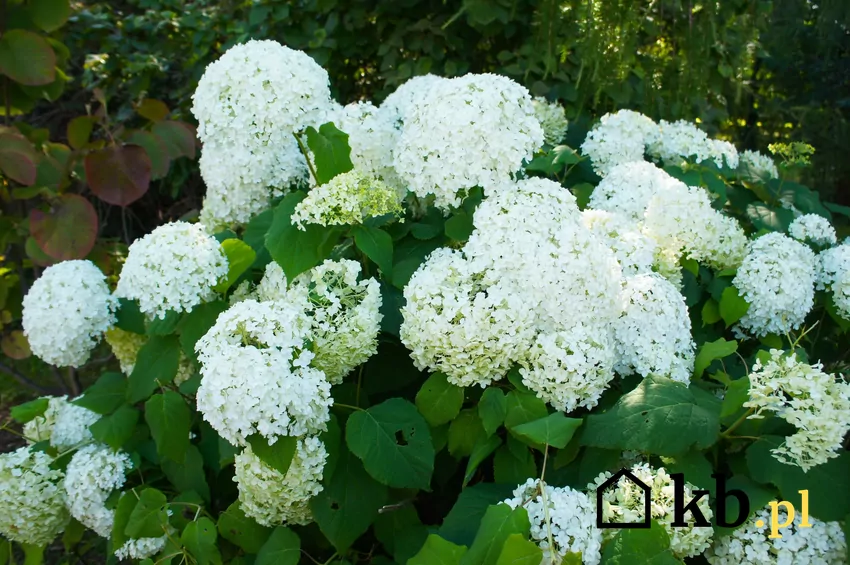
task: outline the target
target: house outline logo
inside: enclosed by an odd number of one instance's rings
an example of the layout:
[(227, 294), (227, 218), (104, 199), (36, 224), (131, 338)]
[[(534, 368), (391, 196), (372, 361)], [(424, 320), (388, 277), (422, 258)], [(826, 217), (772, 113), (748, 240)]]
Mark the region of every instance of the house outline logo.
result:
[[(596, 489), (596, 523), (597, 527), (603, 529), (607, 528), (630, 529), (651, 529), (651, 488), (638, 478), (629, 469), (623, 468), (614, 474)], [(623, 477), (628, 479), (644, 492), (644, 518), (642, 522), (630, 522), (626, 523), (612, 522), (607, 523), (603, 521), (603, 495), (606, 490), (616, 484)]]

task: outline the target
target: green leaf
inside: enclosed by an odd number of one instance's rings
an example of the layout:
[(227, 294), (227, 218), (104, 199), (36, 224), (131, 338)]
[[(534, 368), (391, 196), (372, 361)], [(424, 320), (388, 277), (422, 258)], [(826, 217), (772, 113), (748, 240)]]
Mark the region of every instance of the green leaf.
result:
[(474, 229), (473, 218), (463, 210), (459, 210), (445, 222), (445, 235), (454, 240), (462, 242), (468, 240)]
[(467, 551), (467, 547), (456, 545), (446, 540), (435, 534), (430, 534), (426, 539), (424, 545), (418, 553), (407, 562), (407, 565), (459, 565), (463, 556)]
[(773, 208), (761, 202), (754, 202), (747, 205), (746, 214), (758, 231), (764, 229), (769, 231), (786, 232), (791, 223), (794, 219), (794, 215), (792, 211), (781, 208)]
[[(494, 457), (493, 468), (495, 482), (514, 485), (523, 483), (529, 478), (537, 476), (537, 467), (532, 454), (528, 448), (523, 445), (525, 452), (518, 457), (516, 453), (508, 446), (503, 446), (497, 450)], [(510, 442), (513, 436), (508, 436)]]
[(272, 257), (282, 268), (289, 282), (302, 273), (319, 264), (328, 257), (339, 239), (343, 230), (338, 227), (327, 227), (315, 224), (306, 224), (303, 230), (293, 225), (290, 219), (297, 204), (307, 196), (302, 192), (292, 192), (285, 197), (275, 209), (271, 226), (265, 237), (266, 246)]
[(476, 445), (486, 437), (482, 424), (476, 410), (471, 408), (462, 411), (451, 423), (448, 432), (448, 450), (451, 455), (457, 458), (465, 457), (470, 455)]
[(38, 417), (43, 416), (49, 405), (49, 398), (43, 397), (19, 405), (12, 408), (10, 412), (11, 417), (20, 424), (24, 424)]
[(44, 561), (44, 553), (46, 548), (45, 546), (26, 544), (21, 544), (21, 547), (24, 553), (24, 565), (41, 565)]
[(346, 442), (352, 453), (362, 460), (365, 468), (377, 481), (395, 488), (416, 488), (429, 490), (435, 455), (427, 423), (412, 404), (400, 398), (393, 398), (366, 410), (357, 411), (349, 417), (346, 428)]
[(145, 404), (145, 418), (157, 447), (157, 452), (161, 457), (170, 459), (178, 463), (183, 463), (189, 443), (189, 436), (191, 424), (191, 412), (180, 394), (169, 390), (161, 394), (153, 395)]
[(749, 303), (739, 295), (737, 288), (730, 286), (723, 290), (719, 304), (719, 313), (728, 328), (743, 317), (747, 312), (749, 308)]
[(61, 27), (67, 20), (71, 13), (71, 9), (69, 0), (29, 0), (29, 13), (30, 17), (35, 24), (44, 31), (49, 33)]
[(584, 445), (613, 449), (634, 450), (660, 455), (673, 456), (684, 452), (694, 446), (702, 450), (714, 444), (719, 434), (719, 401), (716, 411), (700, 404), (694, 393), (686, 385), (664, 377), (650, 376), (645, 378), (637, 388), (620, 398), (614, 406), (603, 414), (587, 416), (581, 439)]
[(128, 380), (127, 398), (132, 404), (146, 399), (160, 386), (172, 382), (178, 371), (180, 352), (180, 346), (177, 336), (152, 336), (139, 350), (134, 368)]
[(168, 310), (163, 318), (156, 317), (150, 321), (147, 325), (146, 333), (149, 335), (156, 335), (163, 336), (173, 334), (181, 320), (181, 315), (179, 312), (172, 310)]
[(122, 405), (112, 414), (103, 416), (93, 424), (89, 428), (94, 438), (98, 441), (106, 444), (116, 450), (120, 449), (132, 436), (139, 418), (139, 412), (130, 406), (126, 405)]
[(719, 309), (719, 303), (712, 298), (709, 298), (704, 305), (701, 312), (702, 322), (703, 320), (703, 326), (711, 325), (717, 322), (722, 318)]
[(397, 563), (405, 563), (421, 549), (429, 533), (428, 529), (419, 519), (416, 509), (411, 505), (406, 505), (392, 511), (379, 514), (374, 525), (375, 535), (384, 547), (394, 558)]
[(478, 413), (486, 434), (491, 435), (501, 426), (505, 419), (507, 408), (507, 400), (502, 390), (496, 387), (489, 387), (484, 390), (478, 404)]
[(506, 413), (504, 423), (507, 428), (511, 429), (519, 425), (545, 417), (548, 413), (545, 402), (532, 393), (528, 392), (511, 391), (507, 394), (506, 401)]
[(221, 565), (222, 561), (216, 542), (217, 538), (217, 532), (215, 523), (207, 517), (201, 517), (196, 521), (190, 522), (184, 530), (181, 536), (181, 542), (192, 555), (199, 565)]
[(183, 463), (178, 463), (168, 459), (164, 459), (160, 462), (163, 473), (180, 493), (195, 493), (208, 502), (210, 499), (210, 488), (207, 482), (204, 469), (204, 461), (198, 448), (190, 444), (186, 452)]
[(418, 410), (424, 417), (428, 424), (435, 427), (453, 420), (459, 413), (464, 400), (464, 389), (448, 382), (445, 374), (438, 372), (431, 375), (422, 386), (416, 396), (415, 400)]
[(241, 509), (238, 501), (234, 501), (218, 519), (217, 528), (221, 537), (243, 549), (247, 554), (257, 554), (272, 534), (272, 529), (259, 525), (252, 519), (247, 517)]
[(738, 414), (743, 408), (743, 403), (749, 400), (749, 389), (750, 385), (748, 376), (744, 376), (731, 382), (726, 390), (721, 407), (720, 418), (726, 418)]
[(291, 530), (283, 526), (278, 526), (272, 532), (268, 539), (262, 547), (259, 552), (254, 563), (256, 565), (297, 565), (301, 557), (300, 538)]
[(351, 149), (348, 143), (348, 135), (335, 127), (333, 123), (327, 123), (320, 126), (318, 131), (311, 126), (306, 129), (307, 144), (314, 155), (316, 179), (318, 184), (325, 184), (336, 175), (353, 170), (353, 165), (350, 158)]
[(495, 565), (541, 565), (543, 558), (542, 550), (534, 543), (526, 539), (524, 535), (518, 534), (511, 534), (506, 540), (498, 559)]
[(379, 266), (381, 270), (387, 277), (391, 276), (393, 261), (393, 244), (392, 237), (386, 232), (377, 228), (365, 226), (355, 226), (353, 232), (356, 246), (370, 259)]
[(129, 300), (125, 298), (119, 298), (119, 308), (116, 313), (116, 327), (125, 331), (142, 335), (146, 333), (145, 320), (145, 316), (140, 310), (139, 303), (134, 300)]
[(168, 518), (166, 507), (167, 500), (164, 494), (155, 488), (147, 488), (140, 493), (137, 502), (129, 517), (124, 533), (128, 536), (135, 539), (149, 537), (161, 537), (164, 533)]
[(257, 254), (248, 244), (238, 239), (230, 238), (222, 242), (221, 246), (228, 260), (228, 272), (226, 278), (213, 287), (216, 292), (225, 293), (237, 280), (245, 271), (249, 269), (256, 259)]
[(614, 539), (604, 547), (601, 564), (606, 565), (682, 565), (681, 561), (675, 558), (670, 547), (670, 538), (666, 531), (654, 520), (650, 529), (624, 529), (618, 532)]
[(129, 490), (121, 493), (116, 506), (111, 534), (111, 540), (114, 548), (121, 547), (130, 538), (125, 534), (125, 530), (129, 522), (130, 516), (136, 506), (137, 500), (137, 492), (133, 490)]
[(214, 324), (219, 315), (229, 307), (228, 303), (224, 301), (213, 301), (196, 306), (192, 311), (184, 316), (179, 327), (180, 336), (179, 338), (183, 353), (190, 359), (197, 360), (197, 355), (194, 349), (198, 340), (205, 335)]
[(343, 552), (366, 531), (378, 515), (379, 509), (386, 503), (388, 496), (388, 489), (374, 480), (366, 473), (360, 460), (341, 446), (341, 452), (337, 467), (330, 481), (321, 492), (310, 500), (310, 507), (316, 522), (324, 535), (339, 552)]
[(72, 403), (85, 408), (102, 415), (111, 413), (124, 403), (126, 398), (127, 379), (123, 374), (114, 372), (105, 372), (101, 376), (93, 385), (86, 389), (84, 395), (74, 400)]
[(728, 341), (723, 338), (720, 338), (713, 342), (707, 342), (702, 345), (697, 353), (694, 365), (694, 378), (697, 379), (701, 377), (704, 372), (711, 364), (714, 360), (724, 358), (735, 353), (738, 345), (736, 341)]
[(55, 53), (46, 40), (35, 33), (19, 29), (13, 29), (4, 33), (0, 41), (0, 73), (4, 74), (14, 81), (23, 85), (33, 86), (46, 85), (54, 82), (56, 75), (55, 71), (56, 61)]
[(464, 476), (464, 486), (470, 481), (479, 465), (497, 449), (501, 445), (502, 441), (499, 437), (494, 435), (485, 437), (483, 434), (473, 447), (471, 451)]
[(530, 524), (526, 510), (522, 506), (512, 509), (507, 504), (498, 504), (490, 507), (486, 511), (474, 540), (469, 550), (462, 558), (461, 565), (496, 565), (505, 542), (511, 534), (529, 535)]
[(583, 419), (573, 418), (568, 418), (562, 413), (556, 412), (543, 418), (512, 427), (513, 434), (521, 439), (529, 440), (530, 444), (546, 444), (560, 449), (566, 446), (582, 423)]
[(278, 437), (273, 445), (269, 445), (267, 438), (258, 434), (253, 434), (246, 439), (251, 447), (254, 454), (267, 465), (285, 476), (290, 466), (296, 450), (297, 438), (288, 436), (282, 437)]
[(516, 484), (505, 485), (489, 483), (479, 483), (462, 490), (450, 512), (445, 518), (439, 530), (440, 536), (456, 544), (469, 546), (474, 539), (479, 525), (485, 513), (490, 506), (510, 497)]

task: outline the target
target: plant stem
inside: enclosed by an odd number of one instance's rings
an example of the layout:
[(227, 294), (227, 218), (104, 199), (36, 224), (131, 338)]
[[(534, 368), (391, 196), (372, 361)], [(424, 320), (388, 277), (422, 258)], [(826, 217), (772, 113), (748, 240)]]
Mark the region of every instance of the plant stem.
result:
[(736, 429), (754, 412), (754, 408), (749, 408), (743, 415), (721, 434), (721, 437), (726, 438), (730, 438), (730, 434)]
[(300, 149), (305, 158), (308, 168), (311, 174), (317, 185), (320, 184), (306, 147), (304, 145), (300, 137), (297, 133), (293, 133), (296, 139)]

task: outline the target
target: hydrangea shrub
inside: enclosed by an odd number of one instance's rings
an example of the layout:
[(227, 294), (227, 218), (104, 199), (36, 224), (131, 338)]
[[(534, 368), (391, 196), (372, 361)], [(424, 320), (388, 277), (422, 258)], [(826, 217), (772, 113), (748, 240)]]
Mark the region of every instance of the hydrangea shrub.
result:
[[(642, 563), (845, 563), (850, 490), (850, 386), (846, 377), (850, 314), (850, 254), (844, 236), (850, 210), (824, 202), (794, 179), (795, 161), (738, 150), (687, 122), (656, 122), (631, 110), (605, 116), (588, 132), (572, 132), (558, 107), (501, 75), (417, 76), (377, 106), (365, 101), (343, 107), (331, 98), (327, 73), (307, 56), (268, 40), (235, 46), (207, 69), (193, 100), (208, 191), (199, 223), (169, 222), (131, 245), (114, 289), (91, 262), (67, 261), (47, 268), (24, 300), (24, 327), (36, 355), (57, 366), (82, 366), (98, 346), (113, 349), (114, 365), (78, 398), (41, 398), (12, 410), (28, 445), (0, 456), (0, 534), (34, 564), (60, 535), (69, 557), (94, 553), (111, 563), (463, 565)], [(746, 521), (733, 529), (718, 513), (714, 475), (723, 475), (751, 501)], [(808, 498), (780, 539), (768, 537), (769, 502), (798, 500), (803, 489)], [(602, 529), (597, 521), (630, 523), (651, 520), (650, 529)], [(677, 496), (697, 500), (677, 526)], [(622, 474), (624, 469), (653, 489), (649, 498)]]

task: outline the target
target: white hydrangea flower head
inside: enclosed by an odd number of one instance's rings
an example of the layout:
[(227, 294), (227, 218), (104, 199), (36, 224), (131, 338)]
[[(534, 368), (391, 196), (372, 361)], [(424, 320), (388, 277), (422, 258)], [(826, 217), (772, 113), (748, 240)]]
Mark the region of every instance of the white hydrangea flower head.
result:
[(605, 176), (593, 191), (589, 200), (588, 208), (622, 214), (634, 221), (642, 221), (646, 209), (652, 197), (663, 191), (672, 184), (679, 182), (662, 169), (652, 163), (645, 161), (634, 161), (619, 164), (611, 167)]
[(697, 163), (711, 159), (718, 167), (722, 167), (725, 163), (732, 168), (738, 168), (738, 152), (730, 143), (709, 139), (706, 133), (701, 130), (693, 123), (683, 120), (672, 122), (661, 120), (653, 137), (648, 144), (647, 152), (656, 158), (669, 165), (681, 165), (686, 158), (694, 157)]
[(801, 467), (805, 472), (839, 455), (844, 437), (850, 429), (850, 384), (822, 371), (822, 364), (810, 365), (798, 361), (794, 353), (786, 355), (782, 350), (770, 350), (770, 358), (765, 364), (758, 360), (749, 375), (750, 384), (749, 399), (743, 406), (756, 410), (750, 418), (762, 418), (765, 412), (771, 412), (797, 428), (797, 432), (785, 438), (783, 445), (772, 450), (775, 458), (784, 463)]
[(599, 122), (591, 129), (581, 147), (582, 153), (590, 157), (595, 172), (603, 177), (615, 166), (620, 164), (644, 160), (646, 145), (656, 133), (657, 125), (651, 119), (641, 113), (629, 110), (622, 110), (604, 115)]
[(16, 451), (0, 454), (0, 533), (9, 540), (20, 543), (43, 546), (53, 541), (57, 535), (63, 531), (70, 518), (65, 505), (65, 498), (61, 483), (63, 478), (63, 471), (49, 467), (54, 460), (44, 452), (34, 451), (27, 447), (21, 447)]
[(778, 170), (774, 161), (770, 156), (762, 154), (757, 151), (745, 150), (740, 153), (739, 166), (739, 170), (745, 171), (747, 170), (759, 177), (778, 178)]
[[(542, 565), (561, 561), (569, 553), (580, 554), (582, 563), (586, 565), (597, 565), (601, 560), (602, 532), (596, 526), (595, 503), (586, 494), (567, 487), (553, 487), (544, 483), (537, 479), (530, 478), (514, 490), (512, 497), (503, 502), (514, 509), (520, 506), (526, 509), (531, 525), (530, 537), (543, 551)], [(549, 546), (550, 536), (557, 556), (553, 556), (553, 548)]]
[(369, 102), (357, 102), (343, 107), (338, 118), (338, 128), (349, 135), (348, 143), (351, 149), (351, 160), (355, 169), (363, 172), (367, 176), (381, 180), (397, 192), (399, 199), (403, 199), (407, 191), (394, 169), (393, 162), (393, 155), (400, 133), (394, 113), (376, 107)]
[(244, 513), (262, 525), (273, 527), (282, 524), (306, 525), (314, 520), (309, 507), (310, 499), (323, 490), (322, 480), (324, 467), (327, 459), (327, 452), (321, 440), (316, 437), (306, 437), (297, 441), (295, 454), (290, 466), (285, 475), (270, 467), (263, 462), (254, 454), (249, 446), (235, 458), (235, 475), (233, 479), (238, 485), (240, 506)]
[[(582, 219), (585, 226), (602, 242), (613, 251), (622, 271), (623, 277), (628, 277), (651, 272), (654, 264), (657, 249), (655, 241), (642, 232), (638, 223), (619, 213), (587, 209), (582, 212)], [(610, 173), (605, 180), (612, 178)]]
[[(847, 544), (840, 522), (824, 522), (809, 516), (810, 527), (801, 527), (803, 513), (797, 513), (791, 526), (781, 529), (782, 538), (770, 539), (771, 510), (768, 506), (759, 512), (743, 526), (737, 529), (730, 535), (717, 538), (714, 543), (705, 553), (706, 560), (712, 565), (738, 565), (744, 563), (750, 563), (764, 565), (787, 565), (799, 563), (818, 565), (842, 565), (846, 564)], [(787, 522), (787, 514), (783, 508), (777, 512), (777, 518), (782, 524)], [(762, 526), (755, 525), (761, 519)]]
[(750, 305), (748, 311), (740, 321), (740, 326), (753, 335), (763, 336), (769, 333), (783, 334), (800, 326), (813, 306), (816, 271), (816, 256), (807, 246), (779, 233), (768, 233), (749, 243), (746, 257), (732, 282), (739, 293)]
[(551, 146), (556, 146), (562, 141), (568, 129), (568, 122), (564, 107), (557, 103), (550, 102), (542, 97), (535, 97), (532, 101), (535, 115), (544, 133), (544, 142)]
[(100, 415), (88, 409), (68, 401), (63, 396), (55, 399), (57, 404), (54, 424), (49, 443), (54, 447), (63, 450), (77, 446), (92, 440), (92, 436), (89, 427), (100, 419)]
[[(684, 528), (670, 526), (674, 519), (674, 482), (664, 467), (654, 468), (646, 463), (639, 463), (630, 468), (631, 473), (642, 482), (651, 488), (651, 518), (655, 520), (663, 527), (670, 537), (672, 551), (677, 558), (693, 557), (705, 551), (710, 545), (713, 534), (713, 527), (695, 527), (692, 513), (688, 510), (684, 517), (689, 526)], [(616, 484), (608, 487), (603, 493), (603, 522), (625, 523), (642, 522), (644, 517), (645, 492), (627, 477), (623, 475)], [(703, 497), (696, 503), (704, 518), (711, 521), (713, 514), (707, 497)], [(602, 472), (587, 488), (587, 492), (593, 492), (613, 475), (609, 472)], [(684, 501), (693, 499), (692, 491), (698, 488), (686, 482), (684, 486)], [(619, 530), (614, 529), (602, 529), (604, 540), (611, 540)]]
[(384, 182), (355, 169), (336, 176), (327, 183), (314, 187), (302, 201), (297, 204), (292, 215), (292, 222), (304, 231), (305, 224), (334, 225), (353, 225), (360, 224), (367, 218), (388, 214), (401, 215), (403, 212), (398, 192)]
[(712, 159), (717, 163), (719, 168), (721, 162), (725, 162), (728, 167), (732, 169), (737, 169), (740, 161), (740, 156), (735, 146), (730, 142), (723, 140), (710, 140), (710, 143)]
[(115, 294), (120, 297), (138, 300), (141, 311), (149, 317), (164, 318), (168, 311), (187, 312), (199, 304), (213, 299), (216, 294), (213, 288), (228, 272), (228, 261), (218, 241), (206, 233), (201, 225), (177, 221), (160, 226), (131, 245)]
[(805, 214), (796, 218), (789, 226), (789, 234), (795, 239), (804, 242), (810, 242), (822, 247), (833, 245), (837, 242), (837, 238), (835, 229), (826, 218), (816, 214)]
[(106, 445), (97, 445), (92, 444), (83, 447), (72, 456), (65, 473), (64, 487), (67, 498), (68, 507), (72, 516), (82, 524), (104, 538), (108, 538), (111, 534), (115, 513), (114, 509), (107, 508), (106, 503), (109, 496), (124, 485), (126, 474), (132, 467), (131, 459), (126, 453), (114, 451)]
[(196, 345), (202, 378), (197, 394), (197, 408), (218, 434), (234, 445), (245, 445), (248, 436), (258, 432), (272, 443), (280, 436), (300, 436), (325, 430), (331, 404), (330, 385), (323, 372), (310, 366), (314, 354), (305, 348), (309, 335), (310, 324), (302, 309), (284, 302), (258, 302), (249, 299), (235, 304), (220, 315), (213, 326)]
[(23, 299), (22, 324), (32, 352), (35, 356), (52, 365), (78, 367), (84, 364), (106, 330), (115, 323), (115, 312), (119, 303), (111, 294), (104, 275), (94, 264), (86, 260), (62, 261), (46, 268)]
[(543, 131), (535, 117), (530, 95), (524, 87), (505, 77), (491, 74), (470, 74), (462, 77), (435, 82), (405, 114), (402, 130), (394, 155), (394, 166), (400, 177), (413, 193), (422, 198), (434, 193), (436, 206), (443, 210), (459, 205), (467, 190), (479, 185), (487, 193), (498, 188), (520, 168), (524, 159), (530, 159), (543, 142)]
[(406, 119), (407, 114), (420, 104), (422, 100), (427, 98), (430, 91), (436, 86), (449, 79), (430, 74), (411, 77), (389, 95), (380, 106), (380, 110), (399, 130)]
[(120, 559), (124, 559), (143, 560), (152, 557), (164, 549), (168, 541), (168, 536), (164, 535), (156, 538), (147, 538), (129, 539), (119, 548), (115, 550), (114, 555)]
[(404, 289), (405, 305), (401, 310), (403, 320), (400, 331), (401, 340), (409, 350), (417, 368), (444, 372), (450, 382), (458, 386), (486, 385), (503, 377), (513, 363), (523, 355), (533, 338), (531, 311), (524, 302), (522, 294), (508, 282), (496, 282), (491, 285), (484, 284), (481, 271), (476, 271), (459, 251), (444, 248), (434, 251), (413, 275)]
[(840, 316), (846, 319), (850, 319), (850, 242), (845, 241), (843, 244), (821, 252), (818, 257), (818, 267), (817, 288), (820, 290), (831, 289), (833, 301)]
[(690, 318), (684, 298), (673, 284), (658, 274), (646, 274), (627, 278), (622, 295), (624, 306), (623, 315), (615, 322), (614, 333), (618, 359), (615, 368), (620, 375), (638, 374), (642, 376), (661, 375), (689, 385), (694, 363), (694, 342), (692, 338)]

